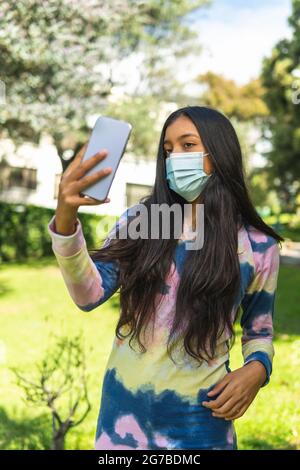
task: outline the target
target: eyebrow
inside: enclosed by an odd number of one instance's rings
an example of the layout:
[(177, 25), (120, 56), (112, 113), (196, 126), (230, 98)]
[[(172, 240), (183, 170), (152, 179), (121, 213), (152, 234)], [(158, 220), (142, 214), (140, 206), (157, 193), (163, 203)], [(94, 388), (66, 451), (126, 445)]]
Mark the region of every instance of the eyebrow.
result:
[[(193, 136), (199, 138), (199, 136), (195, 134), (189, 133), (181, 135), (178, 139), (179, 140), (185, 137)], [(164, 142), (164, 144), (169, 143), (171, 142), (168, 140), (164, 140), (163, 144)]]

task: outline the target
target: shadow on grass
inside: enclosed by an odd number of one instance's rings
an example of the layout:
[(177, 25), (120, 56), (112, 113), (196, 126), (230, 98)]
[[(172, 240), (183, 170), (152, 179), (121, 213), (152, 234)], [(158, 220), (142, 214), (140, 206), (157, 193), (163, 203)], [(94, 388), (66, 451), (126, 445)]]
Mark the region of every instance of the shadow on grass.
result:
[(273, 437), (273, 441), (264, 440), (252, 438), (244, 438), (240, 444), (238, 442), (238, 448), (245, 450), (297, 450), (297, 447), (279, 436)]
[(0, 408), (0, 450), (41, 450), (50, 449), (51, 445), (51, 430), (48, 416), (43, 415), (33, 418), (29, 418), (26, 416), (22, 416), (15, 418), (10, 417), (4, 408)]

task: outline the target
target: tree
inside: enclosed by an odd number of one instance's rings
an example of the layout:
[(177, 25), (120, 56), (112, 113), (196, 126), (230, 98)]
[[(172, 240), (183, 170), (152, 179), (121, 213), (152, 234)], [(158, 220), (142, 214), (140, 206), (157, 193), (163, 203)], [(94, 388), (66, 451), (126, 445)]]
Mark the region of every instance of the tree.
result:
[(58, 338), (56, 343), (52, 350), (48, 350), (41, 362), (36, 365), (36, 371), (30, 377), (26, 376), (16, 368), (12, 369), (16, 376), (18, 385), (22, 388), (25, 393), (25, 398), (28, 403), (34, 406), (41, 407), (48, 407), (51, 413), (52, 419), (52, 444), (51, 448), (54, 450), (63, 450), (64, 448), (66, 435), (69, 430), (81, 424), (89, 413), (91, 409), (88, 393), (85, 355), (81, 342), (81, 337), (77, 336), (72, 339), (66, 337)]
[[(38, 143), (42, 132), (52, 135), (64, 168), (68, 165), (63, 157), (66, 150), (73, 149), (74, 153), (86, 139), (89, 131), (86, 117), (92, 114), (102, 114), (113, 87), (118, 84), (114, 76), (114, 68), (123, 60), (135, 53), (144, 53), (143, 67), (149, 70), (143, 75), (143, 70), (132, 70), (133, 74), (141, 74), (142, 88), (157, 95), (163, 90), (171, 89), (174, 79), (166, 69), (166, 61), (171, 55), (174, 60), (192, 51), (193, 40), (196, 34), (182, 20), (207, 2), (207, 0), (150, 0), (146, 2), (139, 0), (121, 0), (109, 2), (90, 0), (44, 0), (2, 0), (1, 5), (0, 28), (0, 78), (6, 85), (6, 105), (0, 111), (1, 134), (13, 138), (16, 143), (26, 140)], [(164, 74), (161, 81), (157, 80), (160, 75)]]
[(300, 52), (300, 0), (292, 0), (292, 13), (288, 20), (292, 30), (291, 39), (281, 39), (274, 47), (270, 56), (263, 59), (262, 80), (265, 91), (264, 98), (271, 114), (264, 120), (264, 134), (271, 142), (272, 148), (266, 155), (269, 162), (269, 183), (278, 193), (282, 203), (283, 209), (291, 211), (295, 210), (297, 196), (300, 192), (300, 160), (299, 156), (300, 148), (300, 66), (299, 62)]
[(196, 81), (205, 86), (205, 90), (202, 95), (202, 100), (208, 105), (222, 110), (227, 116), (236, 118), (239, 122), (254, 121), (262, 117), (268, 115), (268, 109), (263, 99), (264, 90), (259, 79), (254, 79), (243, 85), (236, 84), (235, 81), (226, 78), (213, 72), (209, 72), (200, 75)]
[[(259, 137), (259, 131), (261, 127), (263, 118), (268, 115), (268, 109), (263, 100), (263, 96), (264, 90), (259, 79), (254, 79), (243, 85), (239, 85), (233, 80), (228, 79), (223, 76), (210, 71), (200, 75), (196, 78), (196, 82), (203, 86), (203, 90), (201, 96), (201, 102), (205, 105), (218, 109), (231, 119), (239, 138), (241, 144), (244, 160), (244, 164), (246, 172), (249, 177), (249, 183), (251, 187), (251, 174), (253, 170), (250, 159), (251, 155), (255, 150), (256, 142)], [(256, 135), (254, 140), (253, 138), (254, 130)]]

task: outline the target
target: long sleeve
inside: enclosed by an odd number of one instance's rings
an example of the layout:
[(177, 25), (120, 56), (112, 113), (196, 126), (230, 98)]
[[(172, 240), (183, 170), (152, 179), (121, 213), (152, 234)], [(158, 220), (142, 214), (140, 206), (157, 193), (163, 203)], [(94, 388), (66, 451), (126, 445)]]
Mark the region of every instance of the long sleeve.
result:
[[(55, 214), (51, 219), (48, 225), (48, 231), (52, 240), (52, 249), (56, 258), (65, 283), (71, 297), (78, 308), (84, 311), (88, 311), (92, 310), (110, 298), (119, 286), (119, 267), (116, 261), (109, 262), (93, 261), (88, 252), (80, 220), (77, 217), (76, 224), (76, 231), (72, 234), (67, 236), (56, 233), (55, 220)], [(108, 236), (103, 244), (105, 245), (110, 241)]]
[(245, 365), (254, 360), (258, 360), (265, 366), (267, 377), (262, 386), (268, 385), (272, 371), (272, 365), (275, 352), (273, 344), (273, 322), (275, 298), (280, 260), (279, 246), (274, 238), (266, 235), (263, 243), (260, 239), (252, 240), (254, 266), (254, 271), (252, 280), (246, 291), (241, 303), (243, 313), (240, 322), (242, 329), (242, 352)]

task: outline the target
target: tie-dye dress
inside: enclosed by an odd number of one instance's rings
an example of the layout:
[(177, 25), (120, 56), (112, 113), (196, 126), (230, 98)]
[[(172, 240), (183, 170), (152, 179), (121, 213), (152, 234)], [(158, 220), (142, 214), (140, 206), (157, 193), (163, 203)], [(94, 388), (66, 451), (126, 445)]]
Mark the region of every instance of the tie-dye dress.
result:
[[(176, 293), (187, 251), (185, 246), (189, 239), (188, 225), (184, 225), (182, 237), (178, 240), (170, 270), (161, 293), (154, 319), (150, 323), (143, 341), (147, 348), (146, 353), (140, 353), (134, 342), (129, 347), (129, 338), (122, 340), (114, 337), (104, 376), (95, 440), (95, 449), (237, 449), (237, 438), (233, 421), (212, 416), (212, 411), (202, 405), (202, 401), (210, 401), (219, 395), (209, 398), (206, 394), (230, 371), (228, 343), (229, 336), (226, 330), (219, 340), (214, 360), (199, 363), (185, 352), (184, 348), (178, 348), (175, 364), (167, 354), (166, 343), (175, 308)], [(240, 309), (239, 316), (242, 329), (242, 352), (245, 364), (256, 359), (265, 366), (267, 377), (263, 387), (270, 381), (274, 353), (273, 340), (273, 325), (274, 303), (280, 259), (278, 242), (272, 238), (245, 223), (238, 232), (238, 253), (241, 271), (241, 281), (239, 295), (232, 316)], [(88, 312), (100, 306), (119, 289), (118, 263), (93, 261), (88, 253), (81, 223), (77, 217), (76, 232), (68, 237), (55, 232), (55, 214), (47, 225), (52, 241), (52, 248), (70, 296), (79, 309)], [(128, 210), (118, 220), (115, 227), (126, 221)], [(104, 244), (110, 241), (109, 234)]]

